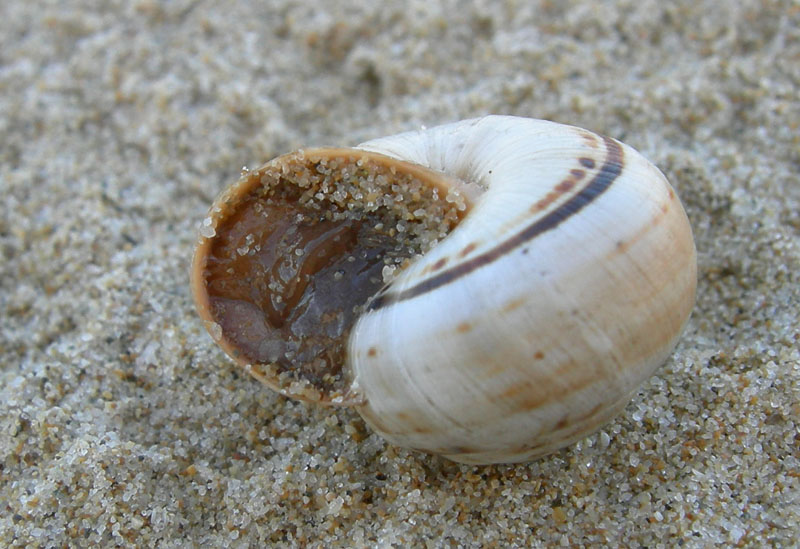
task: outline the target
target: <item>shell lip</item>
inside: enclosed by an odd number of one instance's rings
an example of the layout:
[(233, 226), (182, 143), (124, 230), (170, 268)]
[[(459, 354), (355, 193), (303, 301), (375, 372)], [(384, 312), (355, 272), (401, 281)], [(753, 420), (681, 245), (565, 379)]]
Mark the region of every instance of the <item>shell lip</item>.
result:
[[(464, 184), (450, 176), (423, 166), (405, 161), (377, 152), (354, 148), (331, 148), (302, 149), (279, 156), (254, 170), (242, 172), (241, 178), (220, 193), (211, 206), (198, 231), (190, 273), (190, 286), (197, 312), (210, 336), (232, 360), (269, 388), (287, 397), (318, 404), (336, 406), (359, 406), (366, 402), (348, 371), (346, 355), (341, 363), (344, 386), (331, 392), (322, 391), (311, 383), (291, 375), (274, 363), (254, 361), (238, 348), (235, 340), (225, 333), (219, 319), (215, 317), (213, 301), (209, 289), (207, 277), (209, 260), (215, 241), (224, 230), (223, 224), (251, 194), (261, 187), (263, 175), (270, 170), (286, 174), (292, 163), (329, 163), (334, 164), (344, 161), (356, 166), (369, 162), (377, 165), (388, 174), (400, 173), (418, 180), (444, 197), (454, 189), (463, 197), (463, 207), (459, 209), (454, 208), (458, 223), (472, 207), (472, 200), (459, 191)], [(364, 303), (365, 308), (384, 288), (381, 288)]]

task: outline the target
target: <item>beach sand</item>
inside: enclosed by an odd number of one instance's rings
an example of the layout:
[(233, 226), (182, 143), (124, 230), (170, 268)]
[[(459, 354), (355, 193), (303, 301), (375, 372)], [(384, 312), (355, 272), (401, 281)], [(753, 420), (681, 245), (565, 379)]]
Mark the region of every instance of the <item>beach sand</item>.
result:
[[(261, 546), (434, 547), (628, 546), (633, 547), (794, 546), (800, 534), (800, 180), (800, 5), (791, 1), (524, 1), (276, 2), (29, 2), (6, 0), (0, 8), (0, 545), (6, 547), (257, 547)], [(699, 272), (697, 306), (676, 351), (614, 421), (581, 442), (532, 463), (475, 467), (387, 445), (350, 410), (313, 407), (275, 395), (234, 365), (209, 338), (195, 312), (187, 283), (198, 225), (214, 197), (247, 167), (301, 146), (352, 145), (369, 138), (490, 113), (529, 116), (582, 126), (629, 143), (660, 167), (680, 195), (695, 231)]]

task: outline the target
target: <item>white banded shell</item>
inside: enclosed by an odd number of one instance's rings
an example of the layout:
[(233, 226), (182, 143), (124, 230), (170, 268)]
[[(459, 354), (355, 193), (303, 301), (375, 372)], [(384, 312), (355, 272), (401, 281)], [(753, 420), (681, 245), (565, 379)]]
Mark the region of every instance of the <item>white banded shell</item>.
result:
[[(217, 342), (259, 379), (287, 395), (354, 407), (375, 431), (394, 444), (439, 454), (466, 463), (517, 462), (546, 454), (593, 432), (616, 414), (671, 352), (695, 302), (696, 260), (690, 225), (676, 195), (660, 171), (629, 146), (579, 128), (525, 118), (488, 116), (366, 142), (353, 149), (317, 149), (284, 155), (249, 173), (218, 198), (202, 228), (193, 270), (193, 289), (200, 313)], [(364, 305), (366, 288), (357, 285), (362, 273), (372, 273), (369, 294), (381, 287), (373, 273), (389, 274), (397, 264), (397, 275)], [(351, 284), (359, 302), (345, 302)], [(253, 229), (262, 220), (269, 230)]]

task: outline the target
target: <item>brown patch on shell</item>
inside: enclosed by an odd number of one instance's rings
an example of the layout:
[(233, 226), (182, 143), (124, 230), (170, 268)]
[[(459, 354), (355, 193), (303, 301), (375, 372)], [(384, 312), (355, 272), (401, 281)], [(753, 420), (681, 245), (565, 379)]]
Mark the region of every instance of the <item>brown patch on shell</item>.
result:
[(463, 249), (459, 252), (460, 257), (464, 257), (468, 255), (478, 247), (477, 243), (470, 243)]
[(571, 176), (577, 180), (579, 180), (585, 177), (586, 173), (584, 170), (576, 169), (571, 169), (570, 172)]
[(574, 179), (565, 179), (558, 184), (555, 188), (558, 194), (563, 194), (568, 192), (573, 189), (576, 183)]
[(502, 311), (507, 313), (515, 310), (523, 306), (527, 301), (527, 297), (521, 297), (512, 300), (508, 302), (503, 306)]
[(594, 134), (585, 130), (581, 130), (579, 133), (581, 137), (588, 146), (592, 148), (599, 148), (599, 142), (598, 137)]
[(449, 257), (442, 257), (432, 264), (427, 266), (423, 270), (423, 274), (436, 272), (446, 266), (449, 260)]

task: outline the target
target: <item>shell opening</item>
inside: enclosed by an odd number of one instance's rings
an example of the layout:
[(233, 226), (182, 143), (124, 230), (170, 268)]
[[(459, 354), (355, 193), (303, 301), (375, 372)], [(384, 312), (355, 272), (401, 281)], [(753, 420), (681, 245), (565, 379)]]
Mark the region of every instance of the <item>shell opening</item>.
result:
[(320, 149), (283, 155), (255, 171), (246, 173), (212, 205), (213, 236), (201, 236), (193, 269), (193, 290), (202, 316), (215, 328), (212, 334), (231, 357), (246, 365), (255, 376), (286, 395), (319, 402), (347, 402), (350, 379), (343, 368), (349, 331), (374, 294), (416, 256), (424, 253), (450, 232), (468, 208), (467, 199), (456, 195), (446, 176), (375, 153), (351, 149)]

